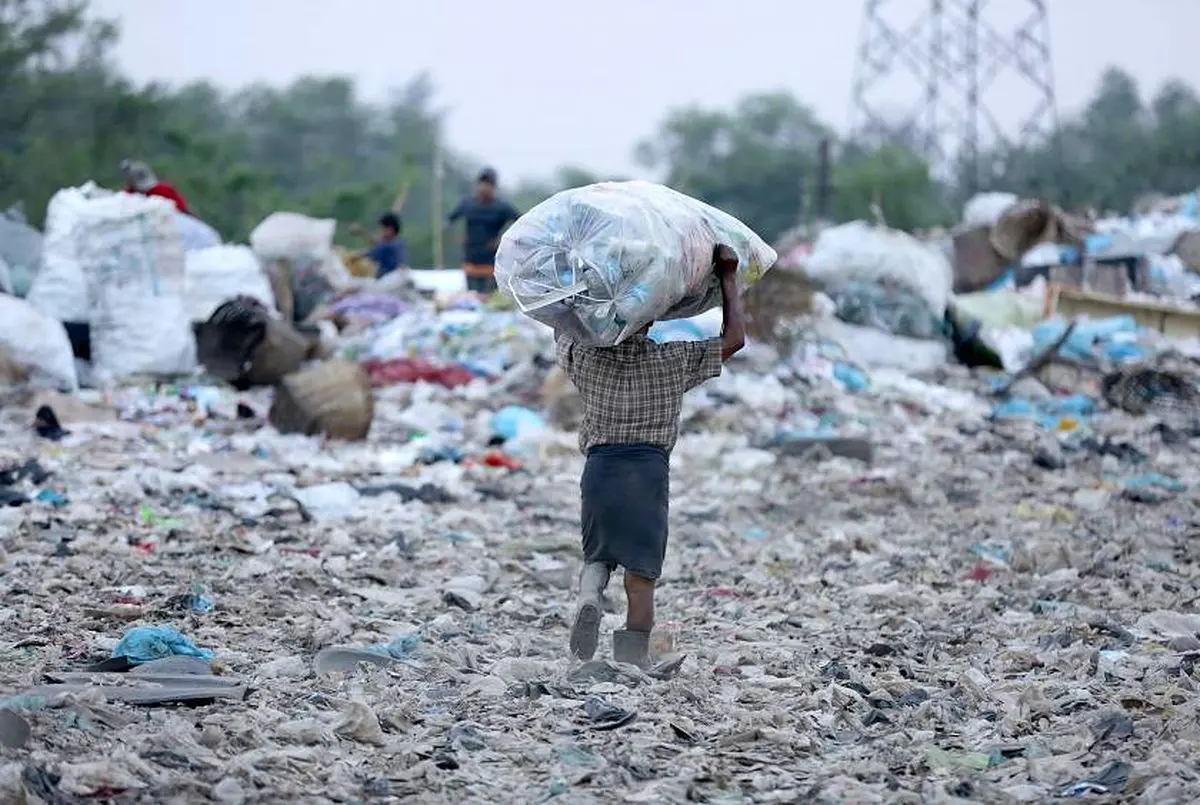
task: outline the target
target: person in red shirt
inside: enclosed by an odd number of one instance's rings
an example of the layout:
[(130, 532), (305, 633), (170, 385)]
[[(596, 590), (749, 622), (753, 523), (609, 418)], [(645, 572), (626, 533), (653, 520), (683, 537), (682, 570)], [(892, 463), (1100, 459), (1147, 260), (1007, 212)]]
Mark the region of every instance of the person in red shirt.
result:
[(175, 187), (166, 182), (160, 181), (151, 168), (143, 162), (138, 161), (124, 160), (121, 164), (121, 170), (126, 182), (124, 192), (137, 193), (148, 196), (158, 196), (172, 201), (180, 213), (192, 215), (184, 197)]

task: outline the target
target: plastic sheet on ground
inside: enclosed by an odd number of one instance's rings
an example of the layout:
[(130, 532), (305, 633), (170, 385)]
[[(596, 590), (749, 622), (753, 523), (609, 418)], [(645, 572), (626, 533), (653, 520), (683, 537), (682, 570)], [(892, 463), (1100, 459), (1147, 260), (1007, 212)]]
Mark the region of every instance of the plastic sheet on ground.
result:
[(944, 365), (948, 358), (948, 347), (943, 340), (917, 339), (897, 335), (875, 328), (855, 325), (832, 318), (824, 318), (812, 325), (815, 332), (841, 346), (850, 360), (869, 369), (881, 367), (896, 368), (913, 373), (921, 373), (934, 370)]
[(720, 284), (711, 270), (714, 246), (729, 246), (738, 254), (738, 287), (743, 290), (758, 280), (776, 261), (776, 254), (758, 235), (732, 216), (661, 185), (635, 181), (601, 183), (563, 191), (535, 206), (503, 234), (496, 259), (496, 278), (501, 290), (514, 299), (523, 312), (582, 341), (602, 345), (615, 345), (656, 319), (688, 318), (721, 304)]

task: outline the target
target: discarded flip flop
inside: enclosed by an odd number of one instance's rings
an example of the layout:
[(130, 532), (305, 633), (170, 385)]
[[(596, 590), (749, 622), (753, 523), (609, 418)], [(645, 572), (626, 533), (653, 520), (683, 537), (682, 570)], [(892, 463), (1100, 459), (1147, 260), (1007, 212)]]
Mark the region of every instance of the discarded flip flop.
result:
[(360, 664), (365, 664), (378, 667), (384, 667), (399, 661), (386, 653), (351, 647), (331, 647), (319, 651), (313, 661), (314, 672), (321, 676), (336, 673), (347, 673), (357, 670)]
[(687, 654), (674, 654), (666, 655), (658, 659), (653, 666), (646, 671), (647, 675), (658, 680), (665, 681), (673, 678), (677, 674), (686, 658)]
[(202, 658), (190, 656), (179, 655), (159, 659), (133, 667), (129, 672), (130, 675), (139, 676), (167, 675), (180, 676), (212, 676), (212, 666), (210, 661)]

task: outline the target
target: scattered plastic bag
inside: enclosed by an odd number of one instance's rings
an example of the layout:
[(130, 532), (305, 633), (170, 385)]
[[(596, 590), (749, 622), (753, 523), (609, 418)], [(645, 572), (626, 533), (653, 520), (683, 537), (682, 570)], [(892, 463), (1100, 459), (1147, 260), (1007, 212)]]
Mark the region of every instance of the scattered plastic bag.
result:
[(35, 307), (28, 301), (0, 294), (0, 346), (4, 347), (14, 362), (30, 370), (31, 385), (62, 391), (74, 391), (79, 387), (72, 348), (63, 324)]
[(505, 440), (511, 440), (530, 437), (539, 433), (545, 429), (546, 424), (541, 415), (527, 408), (519, 406), (506, 406), (491, 416), (490, 426), (494, 435)]
[(163, 199), (123, 193), (89, 201), (79, 210), (77, 254), (87, 279), (90, 310), (92, 357), (96, 379), (102, 383), (138, 375), (174, 375), (187, 373), (194, 367), (196, 347), (184, 306), (185, 262), (171, 202)]
[(855, 281), (895, 285), (911, 290), (924, 300), (933, 314), (939, 317), (943, 315), (950, 297), (953, 283), (953, 270), (946, 256), (936, 247), (927, 245), (902, 232), (872, 226), (860, 220), (824, 230), (817, 239), (805, 270), (813, 280), (831, 286)]
[(1200, 295), (1200, 276), (1188, 271), (1179, 255), (1152, 255), (1147, 258), (1149, 263), (1148, 292), (1158, 295), (1186, 300), (1190, 300)]
[[(1067, 341), (1058, 349), (1058, 354), (1069, 359), (1086, 362), (1100, 357), (1112, 363), (1145, 359), (1147, 352), (1146, 348), (1138, 342), (1141, 329), (1135, 319), (1127, 314), (1100, 319), (1078, 322)], [(1040, 322), (1033, 330), (1035, 348), (1042, 351), (1060, 337), (1068, 325), (1061, 318)]]
[(247, 246), (218, 245), (214, 247), (190, 252), (186, 255), (185, 296), (189, 321), (206, 321), (220, 304), (236, 296), (243, 295), (255, 298), (271, 310), (275, 310), (274, 293), (269, 280), (253, 251)]
[(497, 282), (526, 315), (591, 344), (615, 345), (656, 319), (689, 318), (720, 304), (722, 295), (711, 265), (714, 247), (719, 244), (731, 246), (739, 257), (738, 284), (743, 291), (774, 264), (777, 254), (743, 223), (725, 213), (661, 185), (638, 181), (601, 183), (560, 192), (533, 208), (503, 235), (497, 255)]
[(196, 644), (173, 627), (167, 625), (134, 627), (126, 632), (114, 648), (112, 654), (113, 658), (122, 657), (134, 664), (142, 664), (173, 656), (185, 656), (203, 659), (211, 659), (216, 655), (210, 650), (198, 648)]
[(38, 308), (63, 322), (88, 322), (90, 314), (90, 301), (88, 295), (88, 286), (78, 255), (77, 230), (84, 212), (91, 200), (113, 195), (90, 182), (83, 187), (60, 189), (50, 200), (47, 211), (43, 244), (42, 266), (32, 284), (28, 297)]

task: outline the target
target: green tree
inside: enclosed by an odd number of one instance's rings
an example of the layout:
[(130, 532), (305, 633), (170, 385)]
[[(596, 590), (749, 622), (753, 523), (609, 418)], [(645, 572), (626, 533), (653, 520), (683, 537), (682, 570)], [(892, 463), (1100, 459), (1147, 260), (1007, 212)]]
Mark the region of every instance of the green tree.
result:
[(802, 184), (810, 184), (815, 172), (818, 144), (832, 132), (817, 119), (812, 111), (786, 91), (749, 95), (730, 110), (714, 110), (691, 106), (670, 112), (654, 137), (637, 146), (636, 156), (645, 167), (659, 171), (667, 185), (734, 214), (765, 237), (774, 238), (797, 222), (804, 202)]
[(878, 204), (888, 225), (898, 229), (911, 230), (943, 225), (953, 221), (953, 213), (943, 188), (934, 181), (928, 163), (912, 152), (898, 145), (885, 145), (878, 150), (864, 154), (848, 153), (834, 170), (834, 211), (836, 220), (871, 219), (871, 204)]
[(1194, 190), (1200, 183), (1200, 104), (1193, 89), (1180, 81), (1170, 81), (1146, 104), (1135, 80), (1122, 70), (1110, 69), (1104, 73), (1090, 102), (1077, 117), (1064, 121), (1057, 139), (994, 156), (997, 168), (989, 183), (995, 188), (1032, 196), (1043, 196), (1072, 207), (1087, 205), (1105, 210), (1126, 211), (1141, 194), (1154, 191), (1172, 194)]

